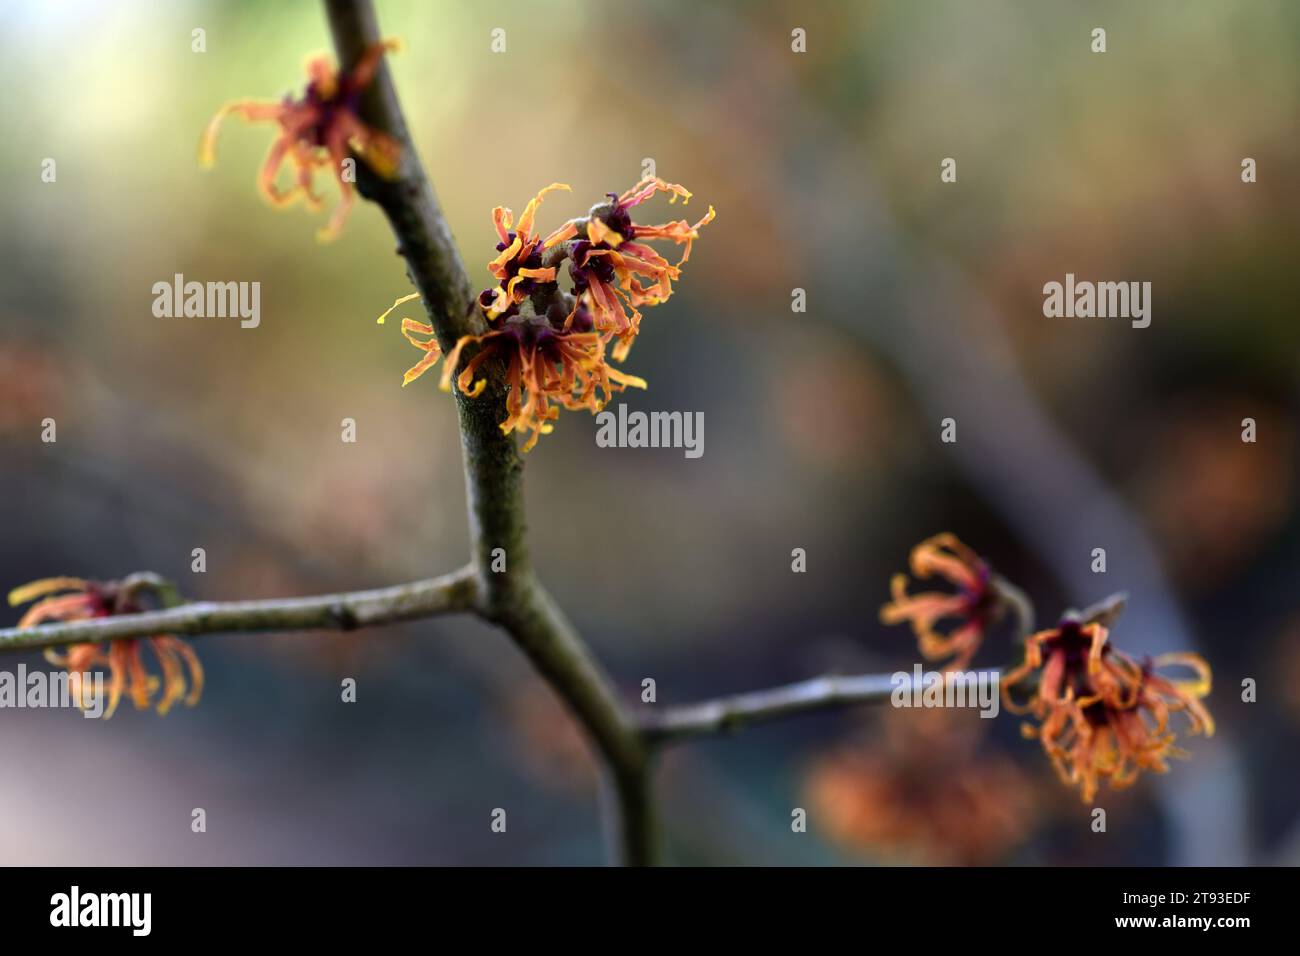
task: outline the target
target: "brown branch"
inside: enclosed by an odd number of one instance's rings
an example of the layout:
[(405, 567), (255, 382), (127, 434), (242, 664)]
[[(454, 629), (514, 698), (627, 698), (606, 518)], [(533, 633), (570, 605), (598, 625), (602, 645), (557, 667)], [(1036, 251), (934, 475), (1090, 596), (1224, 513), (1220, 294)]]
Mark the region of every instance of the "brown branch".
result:
[(0, 651), (14, 651), (79, 643), (93, 643), (166, 634), (196, 636), (218, 633), (317, 630), (347, 630), (425, 618), (475, 609), (479, 595), (478, 580), (473, 568), (465, 568), (442, 577), (377, 589), (294, 598), (223, 602), (193, 602), (161, 610), (22, 628), (0, 629)]
[[(456, 393), (465, 464), (473, 560), (479, 577), (483, 616), (503, 626), (565, 703), (595, 744), (607, 766), (619, 807), (622, 859), (631, 864), (654, 862), (653, 815), (648, 797), (647, 752), (632, 720), (617, 699), (612, 683), (533, 576), (526, 547), (521, 461), (512, 436), (503, 435), (498, 423), (506, 419), (506, 385), (498, 367), (484, 392), (472, 400)], [(362, 102), (361, 115), (366, 122), (396, 139), (403, 153), (396, 178), (380, 179), (358, 161), (358, 191), (382, 208), (397, 239), (410, 276), (423, 299), (439, 343), (447, 352), (462, 335), (482, 332), (487, 328), (477, 309), (471, 283), (433, 189), (419, 161), (386, 62), (381, 65)], [(349, 69), (381, 36), (372, 0), (325, 0), (325, 6), (341, 69)], [(507, 572), (492, 572), (493, 554), (499, 549), (505, 555)], [(462, 360), (472, 357), (473, 349), (466, 349)]]
[(647, 865), (658, 861), (656, 815), (651, 794), (651, 754), (630, 713), (619, 703), (604, 672), (567, 618), (539, 583), (530, 579), (497, 619), (546, 680), (566, 702), (594, 739), (606, 764), (606, 793), (616, 799), (617, 814), (611, 814), (610, 828), (616, 836), (621, 860), (632, 865)]
[(706, 735), (731, 731), (753, 724), (838, 707), (888, 701), (894, 689), (891, 674), (875, 674), (852, 676), (824, 676), (782, 686), (686, 705), (668, 707), (642, 719), (642, 734), (651, 745), (659, 746)]
[(1035, 630), (1035, 610), (1032, 602), (1022, 590), (1000, 575), (995, 575), (992, 581), (993, 590), (998, 596), (1004, 606), (1010, 610), (1015, 619), (1017, 637), (1022, 641), (1029, 637)]
[(1111, 595), (1081, 610), (1075, 610), (1067, 611), (1064, 617), (1076, 620), (1083, 624), (1099, 623), (1107, 628), (1111, 627), (1126, 607), (1127, 601), (1127, 594), (1120, 592)]
[[(829, 675), (787, 685), (686, 705), (673, 706), (641, 717), (641, 733), (652, 748), (710, 734), (727, 732), (751, 725), (785, 717), (841, 707), (888, 701), (895, 690), (893, 674), (848, 676)], [(1101, 623), (1109, 627), (1124, 610), (1126, 596), (1118, 592), (1080, 611), (1068, 611), (1065, 617), (1084, 623)], [(997, 578), (996, 587), (1010, 604), (1018, 620), (1018, 629), (1022, 638), (1032, 629), (1035, 615), (1033, 604), (1021, 590), (1002, 578)]]

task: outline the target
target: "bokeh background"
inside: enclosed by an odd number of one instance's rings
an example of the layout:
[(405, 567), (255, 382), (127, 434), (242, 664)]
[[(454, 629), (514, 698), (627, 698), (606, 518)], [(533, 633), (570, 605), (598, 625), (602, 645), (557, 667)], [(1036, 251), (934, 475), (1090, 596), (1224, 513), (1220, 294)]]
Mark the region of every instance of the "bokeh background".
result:
[[(1132, 602), (1113, 639), (1135, 653), (1194, 648), (1214, 663), (1219, 733), (1164, 777), (1098, 800), (1110, 813), (1105, 835), (1007, 714), (991, 723), (963, 713), (939, 727), (875, 710), (803, 718), (672, 751), (659, 777), (669, 858), (681, 864), (1300, 863), (1300, 527), (1296, 507), (1296, 255), (1300, 229), (1300, 6), (1290, 2), (843, 2), (380, 2), (381, 24), (408, 47), (390, 62), (418, 144), (476, 280), (487, 286), (493, 205), (515, 206), (555, 179), (575, 187), (542, 207), (545, 229), (636, 181), (646, 158), (716, 209), (672, 302), (649, 313), (628, 365), (651, 389), (621, 396), (633, 408), (705, 412), (705, 454), (595, 447), (593, 419), (570, 413), (527, 459), (531, 545), (543, 577), (632, 700), (645, 676), (670, 703), (838, 672), (910, 670), (914, 641), (877, 623), (888, 580), (920, 538), (952, 529), (1033, 594), (1043, 619), (1122, 589)], [(5, 2), (0, 8), (3, 202), (0, 206), (0, 584), (63, 573), (105, 578), (155, 569), (198, 599), (272, 596), (371, 586), (444, 572), (463, 562), (468, 539), (454, 407), (432, 378), (399, 388), (414, 351), (376, 315), (410, 287), (381, 214), (362, 203), (338, 243), (316, 244), (317, 216), (265, 207), (253, 183), (272, 130), (229, 124), (215, 171), (196, 165), (198, 133), (224, 100), (299, 91), (303, 57), (330, 45), (317, 3)], [(503, 636), (468, 619), (345, 635), (221, 636), (198, 642), (209, 683), (200, 706), (161, 718), (127, 708), (105, 723), (60, 710), (0, 712), (0, 860), (6, 863), (308, 863), (587, 864), (603, 858), (592, 761), (570, 721)], [(1043, 318), (1041, 286), (1064, 277), (1153, 282), (1153, 324)], [(262, 324), (152, 316), (152, 283), (186, 278), (262, 282)], [(976, 663), (1007, 664), (1008, 645), (991, 642)], [(939, 443), (940, 418), (958, 419), (958, 443)], [(791, 833), (791, 808), (809, 809), (809, 833)], [(939, 183), (942, 158), (958, 159), (958, 183)], [(508, 809), (508, 834), (489, 832), (494, 807)], [(1108, 30), (1108, 53), (1089, 52), (1093, 27)], [(1259, 182), (1241, 183), (1241, 158), (1257, 159)], [(208, 833), (190, 833), (191, 808), (207, 810)], [(359, 702), (341, 704), (339, 684), (357, 678)], [(358, 421), (357, 444), (340, 442), (341, 418)], [(790, 573), (793, 547), (807, 549), (808, 573)], [(1108, 549), (1107, 574), (1091, 573), (1092, 548)], [(58, 443), (40, 442), (42, 418), (57, 419)], [(208, 572), (190, 573), (192, 548), (206, 548)], [(791, 313), (791, 289), (807, 290), (808, 312)], [(1258, 420), (1258, 442), (1239, 440), (1245, 416)], [(1257, 703), (1239, 701), (1245, 677), (1259, 682)], [(43, 158), (57, 160), (57, 183), (40, 181)], [(807, 53), (791, 52), (793, 28), (807, 30)], [(206, 53), (190, 52), (193, 28), (206, 30)], [(506, 53), (489, 51), (495, 27), (506, 29)]]

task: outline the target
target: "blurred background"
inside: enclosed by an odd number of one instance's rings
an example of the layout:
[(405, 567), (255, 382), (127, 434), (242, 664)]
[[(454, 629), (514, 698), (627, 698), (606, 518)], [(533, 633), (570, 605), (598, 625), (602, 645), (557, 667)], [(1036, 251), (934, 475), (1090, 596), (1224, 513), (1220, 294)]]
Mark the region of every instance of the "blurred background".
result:
[[(669, 859), (680, 864), (1300, 863), (1300, 518), (1297, 514), (1295, 254), (1300, 233), (1300, 6), (1287, 2), (998, 2), (466, 3), (380, 1), (382, 29), (407, 45), (390, 63), (420, 150), (477, 284), (489, 286), (493, 205), (521, 206), (556, 179), (575, 188), (547, 199), (538, 222), (545, 231), (640, 178), (644, 159), (716, 208), (671, 303), (649, 312), (626, 368), (651, 388), (618, 396), (632, 408), (705, 412), (705, 454), (595, 447), (593, 418), (568, 412), (526, 460), (531, 544), (541, 575), (632, 701), (648, 676), (668, 704), (838, 672), (910, 670), (917, 654), (910, 634), (877, 623), (890, 578), (921, 538), (951, 529), (1034, 596), (1041, 620), (1123, 589), (1131, 602), (1112, 639), (1135, 654), (1195, 649), (1214, 664), (1217, 734), (1165, 776), (1097, 799), (1110, 815), (1104, 835), (1008, 714), (992, 722), (961, 712), (941, 727), (874, 709), (799, 718), (671, 751), (658, 778)], [(197, 137), (223, 101), (300, 92), (304, 56), (330, 47), (318, 3), (73, 2), (0, 5), (0, 96), (6, 121), (0, 275), (0, 590), (49, 574), (112, 578), (146, 568), (175, 579), (191, 598), (255, 598), (374, 586), (449, 571), (468, 553), (463, 483), (453, 404), (429, 376), (402, 390), (401, 373), (419, 357), (378, 314), (411, 288), (380, 212), (360, 203), (338, 243), (313, 241), (324, 215), (268, 209), (254, 187), (273, 129), (228, 123), (214, 171), (197, 167)], [(344, 635), (222, 636), (197, 641), (209, 681), (200, 705), (161, 718), (126, 706), (107, 723), (60, 710), (0, 711), (0, 861), (12, 864), (590, 864), (603, 859), (592, 759), (571, 722), (505, 637), (470, 619)], [(1153, 324), (1043, 318), (1042, 285), (1069, 272), (1083, 279), (1153, 282)], [(152, 284), (173, 277), (261, 282), (261, 324), (154, 317)], [(990, 640), (977, 665), (1011, 663), (1010, 646)], [(791, 808), (809, 810), (809, 833), (791, 833)], [(958, 420), (957, 444), (939, 442), (941, 418)], [(358, 679), (358, 702), (340, 703), (342, 678)], [(495, 807), (508, 809), (508, 834), (489, 831)], [(207, 810), (207, 834), (190, 833), (193, 807)], [(957, 159), (957, 183), (939, 182), (944, 157)], [(357, 421), (357, 444), (339, 441), (343, 417)], [(1242, 158), (1257, 160), (1258, 183), (1242, 184)], [(1258, 442), (1240, 441), (1242, 418), (1258, 421)], [(1240, 702), (1242, 679), (1258, 681), (1258, 702)], [(794, 547), (807, 549), (807, 573), (790, 572)], [(1104, 56), (1089, 51), (1096, 26), (1109, 34)], [(207, 573), (189, 571), (194, 547), (206, 549)], [(807, 313), (791, 313), (792, 289), (806, 289)], [(57, 420), (57, 443), (40, 442), (45, 417)], [(57, 160), (57, 182), (41, 182), (42, 159)], [(1107, 573), (1090, 570), (1095, 547), (1107, 549)], [(792, 29), (806, 30), (807, 53), (791, 52)], [(190, 52), (193, 29), (206, 30), (206, 53)], [(643, 219), (676, 218), (660, 199)]]

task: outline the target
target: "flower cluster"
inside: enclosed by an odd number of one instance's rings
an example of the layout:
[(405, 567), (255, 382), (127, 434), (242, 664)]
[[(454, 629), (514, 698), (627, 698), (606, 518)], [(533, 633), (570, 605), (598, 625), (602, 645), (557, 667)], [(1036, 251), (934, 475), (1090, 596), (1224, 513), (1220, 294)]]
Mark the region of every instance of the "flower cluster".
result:
[[(693, 225), (684, 220), (650, 226), (633, 223), (630, 211), (661, 191), (687, 202), (692, 194), (682, 187), (650, 176), (626, 192), (592, 208), (585, 218), (570, 220), (544, 237), (534, 229), (537, 210), (548, 193), (571, 188), (561, 183), (550, 184), (530, 200), (516, 223), (511, 209), (496, 206), (492, 219), (498, 237), (497, 254), (487, 265), (498, 285), (483, 291), (478, 300), (489, 330), (460, 338), (449, 352), (442, 374), (442, 387), (449, 390), (461, 352), (469, 346), (479, 347), (454, 380), (457, 388), (470, 399), (480, 396), (488, 382), (477, 373), (493, 357), (505, 363), (507, 417), (500, 425), (504, 433), (526, 432), (525, 452), (552, 429), (560, 408), (600, 411), (612, 395), (629, 387), (646, 388), (644, 380), (617, 370), (609, 361), (623, 362), (640, 328), (640, 308), (662, 303), (670, 296), (700, 228), (715, 217), (713, 209)], [(426, 354), (403, 376), (407, 385), (439, 360), (442, 352), (431, 325), (407, 318), (401, 323), (404, 336)], [(665, 239), (684, 247), (682, 257), (674, 266), (646, 243)], [(560, 289), (558, 270), (567, 259), (572, 286), (568, 291)], [(395, 307), (418, 296), (403, 296), (378, 320), (382, 323)]]
[[(1001, 607), (988, 564), (951, 533), (941, 533), (924, 541), (913, 549), (910, 562), (913, 575), (920, 580), (937, 575), (956, 588), (954, 592), (930, 592), (908, 595), (906, 574), (896, 574), (891, 581), (892, 601), (881, 608), (881, 622), (892, 625), (908, 621), (916, 635), (921, 653), (928, 661), (951, 657), (945, 669), (962, 670), (969, 664)], [(945, 632), (936, 629), (940, 621), (954, 622)]]
[[(1167, 772), (1169, 758), (1187, 756), (1177, 745), (1171, 715), (1183, 713), (1189, 734), (1213, 735), (1214, 723), (1201, 701), (1211, 689), (1211, 667), (1199, 656), (1188, 653), (1165, 654), (1139, 662), (1109, 644), (1107, 626), (1123, 604), (1112, 600), (1090, 612), (1066, 614), (1057, 627), (1026, 636), (1023, 661), (1001, 678), (1002, 695), (1008, 710), (1033, 718), (1021, 728), (1026, 737), (1038, 739), (1063, 782), (1078, 787), (1084, 802), (1092, 800), (1102, 779), (1117, 789), (1133, 784), (1141, 770)], [(1006, 607), (1015, 607), (1025, 632), (1032, 614), (1015, 588), (992, 573), (989, 564), (949, 532), (927, 539), (911, 551), (911, 573), (919, 580), (939, 576), (954, 590), (908, 594), (906, 574), (895, 575), (891, 582), (892, 600), (880, 610), (885, 624), (910, 623), (926, 660), (949, 659), (945, 670), (964, 670)], [(1013, 699), (1011, 688), (1033, 683), (1032, 696), (1019, 702)], [(1167, 668), (1185, 668), (1191, 679), (1173, 679), (1162, 672)]]
[[(1213, 735), (1215, 722), (1200, 701), (1212, 687), (1210, 666), (1198, 655), (1183, 653), (1161, 655), (1140, 663), (1108, 644), (1108, 629), (1099, 623), (1084, 623), (1068, 618), (1052, 629), (1042, 631), (1028, 638), (1023, 663), (1003, 678), (1003, 700), (1013, 712), (1030, 714), (1039, 723), (1023, 725), (1024, 735), (1039, 740), (1063, 782), (1078, 786), (1084, 803), (1092, 800), (1103, 778), (1116, 790), (1133, 784), (1141, 770), (1167, 773), (1169, 758), (1188, 756), (1175, 745), (1177, 735), (1171, 725), (1171, 714), (1183, 713), (1189, 734)], [(1036, 676), (1037, 688), (1027, 704), (1014, 702), (1009, 689)], [(1191, 680), (1175, 680), (1158, 672), (1165, 667), (1185, 667), (1193, 675)]]
[[(616, 341), (612, 356), (619, 361), (624, 360), (639, 330), (641, 314), (638, 308), (664, 303), (672, 294), (672, 282), (680, 279), (682, 266), (688, 261), (698, 229), (716, 217), (713, 207), (693, 225), (681, 219), (658, 225), (642, 225), (632, 222), (631, 211), (661, 191), (670, 194), (670, 204), (681, 198), (685, 204), (693, 195), (681, 186), (649, 176), (621, 195), (609, 194), (610, 202), (592, 209), (585, 224), (585, 236), (572, 243), (570, 273), (579, 303), (587, 307), (597, 330)], [(646, 242), (653, 240), (669, 240), (684, 247), (680, 260), (673, 266)]]
[[(207, 167), (215, 162), (216, 141), (222, 121), (231, 114), (250, 122), (276, 122), (281, 128), (261, 168), (258, 184), (263, 196), (275, 207), (286, 207), (301, 199), (313, 210), (321, 208), (323, 199), (312, 190), (316, 169), (329, 167), (340, 189), (340, 203), (317, 237), (325, 241), (338, 236), (354, 202), (353, 180), (345, 175), (350, 147), (379, 175), (391, 179), (398, 167), (401, 152), (395, 139), (363, 123), (358, 116), (361, 93), (369, 86), (385, 51), (399, 49), (399, 41), (390, 40), (371, 46), (350, 71), (339, 71), (325, 55), (312, 58), (307, 63), (309, 82), (302, 97), (296, 100), (287, 95), (280, 101), (240, 100), (225, 104), (210, 121), (200, 141), (200, 161)], [(280, 167), (287, 161), (295, 168), (295, 184), (287, 190), (280, 189), (276, 182)]]
[[(109, 669), (109, 699), (103, 716), (111, 716), (125, 690), (139, 710), (148, 708), (157, 693), (156, 711), (162, 716), (179, 700), (189, 706), (193, 706), (202, 694), (203, 670), (195, 652), (185, 642), (173, 636), (161, 635), (142, 639), (123, 639), (106, 644), (74, 644), (62, 655), (49, 648), (44, 655), (49, 662), (70, 672), (73, 698), (83, 703), (82, 675), (100, 665)], [(93, 582), (67, 576), (37, 580), (14, 590), (7, 596), (11, 607), (36, 600), (19, 621), (19, 628), (33, 627), (45, 622), (77, 621), (142, 611), (134, 590), (118, 582)], [(147, 643), (161, 668), (161, 678), (146, 672), (142, 651)]]

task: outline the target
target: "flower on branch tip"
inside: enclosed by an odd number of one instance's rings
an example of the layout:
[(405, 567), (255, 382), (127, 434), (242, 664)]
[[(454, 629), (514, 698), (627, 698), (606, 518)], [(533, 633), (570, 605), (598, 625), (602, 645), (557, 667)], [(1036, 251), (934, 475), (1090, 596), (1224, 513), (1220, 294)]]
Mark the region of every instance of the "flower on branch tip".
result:
[[(1187, 653), (1163, 654), (1140, 663), (1108, 643), (1108, 629), (1099, 623), (1083, 623), (1067, 617), (1057, 627), (1034, 634), (1027, 640), (1023, 662), (1001, 680), (1004, 703), (1013, 712), (1031, 715), (1038, 723), (1022, 725), (1024, 736), (1038, 739), (1063, 783), (1079, 787), (1082, 800), (1090, 803), (1103, 779), (1115, 790), (1134, 784), (1141, 770), (1167, 773), (1169, 758), (1185, 758), (1188, 753), (1175, 746), (1177, 735), (1171, 725), (1172, 714), (1183, 713), (1189, 735), (1214, 733), (1214, 721), (1200, 700), (1210, 692), (1212, 675), (1209, 665), (1198, 655)], [(1027, 703), (1015, 702), (1009, 689), (1036, 678), (1037, 685)], [(1172, 667), (1188, 669), (1191, 679), (1174, 679), (1159, 672)]]
[[(178, 699), (192, 707), (200, 698), (203, 686), (203, 669), (191, 646), (174, 636), (160, 635), (141, 639), (122, 639), (101, 645), (92, 643), (73, 644), (61, 655), (51, 648), (44, 651), (47, 661), (69, 672), (74, 700), (85, 703), (89, 688), (82, 689), (83, 675), (97, 667), (109, 668), (108, 699), (103, 716), (112, 716), (124, 690), (139, 710), (148, 708), (157, 693), (156, 713), (165, 715)], [(118, 582), (98, 582), (69, 577), (55, 577), (35, 581), (11, 591), (8, 598), (11, 607), (34, 601), (21, 618), (17, 627), (28, 628), (47, 622), (77, 621), (139, 612), (145, 609), (137, 602), (137, 590)], [(161, 669), (161, 677), (148, 674), (143, 661), (143, 645), (149, 646)]]
[[(955, 587), (955, 592), (927, 592), (908, 595), (906, 574), (895, 574), (891, 581), (892, 601), (881, 608), (880, 619), (887, 625), (909, 622), (917, 638), (920, 652), (928, 661), (951, 657), (945, 670), (962, 670), (967, 666), (978, 649), (988, 628), (1003, 608), (993, 581), (990, 566), (951, 533), (941, 533), (922, 542), (912, 550), (910, 561), (913, 577), (926, 580), (936, 575)], [(940, 621), (956, 622), (944, 633), (937, 629)]]
[[(652, 305), (667, 300), (701, 226), (715, 218), (713, 208), (694, 226), (684, 220), (650, 227), (632, 223), (629, 211), (661, 190), (688, 200), (691, 194), (683, 187), (650, 177), (622, 195), (610, 194), (612, 201), (594, 206), (585, 219), (572, 220), (543, 236), (535, 227), (538, 208), (549, 193), (571, 189), (564, 183), (551, 183), (530, 200), (516, 222), (512, 209), (496, 206), (491, 217), (498, 239), (495, 256), (487, 265), (498, 285), (483, 291), (478, 300), (488, 328), (483, 334), (461, 336), (447, 356), (440, 383), (445, 390), (453, 383), (468, 398), (477, 398), (488, 384), (478, 373), (491, 358), (499, 358), (505, 370), (507, 416), (500, 426), (505, 433), (526, 432), (525, 453), (552, 429), (560, 408), (600, 411), (612, 395), (629, 387), (646, 388), (645, 380), (614, 369), (606, 352), (612, 346), (612, 360), (622, 361), (639, 329), (638, 305)], [(402, 334), (425, 355), (404, 374), (403, 385), (411, 383), (439, 360), (443, 353), (430, 324), (407, 318), (402, 320)], [(672, 266), (643, 241), (664, 238), (686, 247), (680, 261)], [(570, 259), (571, 290), (560, 289), (559, 265)], [(455, 370), (464, 349), (479, 346), (458, 375)], [(413, 294), (400, 298), (378, 320), (381, 324), (396, 307), (419, 296)]]
[[(353, 180), (344, 175), (350, 146), (380, 177), (393, 178), (401, 160), (398, 141), (362, 122), (358, 116), (361, 94), (370, 84), (385, 52), (399, 50), (400, 42), (392, 39), (370, 46), (351, 70), (340, 71), (327, 56), (316, 56), (307, 61), (308, 84), (300, 100), (287, 95), (280, 101), (238, 100), (223, 105), (209, 123), (200, 141), (200, 162), (208, 168), (215, 163), (216, 143), (222, 121), (231, 114), (249, 122), (278, 122), (281, 131), (272, 144), (257, 179), (260, 192), (276, 208), (288, 207), (301, 198), (311, 210), (320, 209), (324, 200), (312, 190), (316, 170), (329, 167), (340, 189), (340, 202), (328, 222), (316, 235), (323, 241), (338, 237), (354, 202)], [(286, 159), (296, 171), (294, 186), (284, 191), (276, 185), (277, 176)]]

